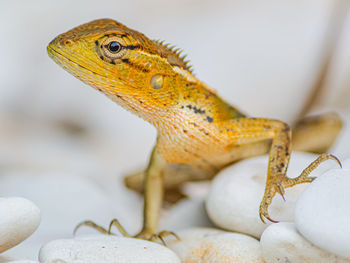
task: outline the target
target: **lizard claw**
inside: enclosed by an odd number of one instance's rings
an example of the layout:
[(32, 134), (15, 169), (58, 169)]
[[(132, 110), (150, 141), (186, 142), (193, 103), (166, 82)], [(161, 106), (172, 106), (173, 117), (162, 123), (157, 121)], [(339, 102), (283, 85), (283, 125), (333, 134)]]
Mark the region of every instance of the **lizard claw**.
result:
[(284, 201), (286, 201), (285, 196), (284, 198), (285, 191), (282, 185), (278, 184), (277, 185), (278, 193), (279, 193)]
[(113, 226), (116, 226), (119, 232), (125, 237), (131, 237), (125, 229), (120, 223), (117, 219), (113, 219), (110, 223), (108, 231), (108, 234), (111, 234), (112, 233), (111, 230)]
[(266, 203), (261, 203), (259, 210), (259, 214), (260, 218), (263, 223), (266, 223), (264, 219), (266, 218), (268, 220), (273, 223), (278, 223), (279, 221), (274, 220), (269, 216), (268, 209), (268, 204)]
[(73, 234), (75, 235), (78, 229), (82, 227), (83, 226), (87, 226), (92, 228), (103, 234), (112, 235), (116, 235), (110, 231), (114, 225), (118, 230), (124, 237), (131, 237), (138, 238), (151, 241), (156, 241), (160, 240), (163, 244), (165, 246), (166, 246), (166, 242), (165, 242), (164, 238), (168, 236), (173, 236), (178, 240), (180, 240), (179, 236), (175, 233), (170, 231), (162, 231), (158, 233), (153, 234), (147, 231), (142, 231), (138, 234), (134, 236), (131, 236), (120, 223), (117, 219), (114, 219), (110, 222), (108, 230), (107, 229), (103, 227), (98, 225), (92, 221), (91, 220), (87, 220), (80, 223), (75, 227)]
[(168, 236), (173, 236), (178, 240), (180, 240), (179, 236), (173, 232), (169, 231), (162, 231), (156, 234), (153, 234), (150, 239), (151, 241), (155, 241), (159, 239), (162, 243), (165, 247), (166, 246), (166, 242), (165, 242), (164, 238)]

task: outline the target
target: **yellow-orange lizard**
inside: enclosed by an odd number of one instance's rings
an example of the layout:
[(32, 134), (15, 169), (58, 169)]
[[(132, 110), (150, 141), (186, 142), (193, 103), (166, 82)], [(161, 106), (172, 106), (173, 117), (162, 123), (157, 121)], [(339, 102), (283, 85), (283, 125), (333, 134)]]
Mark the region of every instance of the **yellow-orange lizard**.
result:
[[(145, 173), (144, 188), (144, 219), (143, 228), (137, 237), (153, 240), (156, 236), (156, 229), (163, 198), (163, 187), (171, 188), (189, 180), (209, 179), (223, 168), (237, 161), (248, 157), (269, 153), (269, 159), (265, 192), (260, 205), (260, 217), (263, 222), (264, 217), (272, 221), (268, 213), (268, 208), (276, 192), (283, 195), (286, 188), (302, 183), (312, 182), (313, 177), (308, 177), (310, 172), (326, 159), (337, 159), (330, 154), (323, 154), (301, 173), (299, 177), (290, 180), (286, 175), (291, 149), (291, 130), (288, 124), (281, 121), (264, 118), (256, 118), (248, 117), (219, 97), (217, 93), (195, 77), (183, 57), (177, 52), (160, 42), (151, 40), (144, 35), (110, 19), (100, 19), (79, 26), (55, 38), (48, 46), (48, 53), (55, 62), (79, 79), (103, 93), (111, 99), (150, 123), (157, 129), (158, 135)], [(293, 148), (318, 152), (323, 152), (332, 144), (342, 126), (339, 117), (333, 113), (303, 120), (297, 124), (293, 131), (294, 137)], [(134, 188), (139, 188), (142, 181), (142, 174), (128, 178), (127, 183)], [(110, 226), (115, 225), (127, 236), (126, 232), (115, 219)], [(88, 225), (92, 225), (102, 232), (109, 232), (91, 222), (84, 222)]]

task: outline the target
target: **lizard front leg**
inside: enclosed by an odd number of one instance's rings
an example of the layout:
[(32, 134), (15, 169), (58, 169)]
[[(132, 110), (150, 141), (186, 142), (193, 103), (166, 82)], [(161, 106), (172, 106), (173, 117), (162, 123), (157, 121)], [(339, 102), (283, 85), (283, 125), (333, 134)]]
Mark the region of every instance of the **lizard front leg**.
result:
[[(168, 235), (172, 235), (178, 238), (178, 237), (175, 233), (168, 231), (162, 231), (157, 234), (157, 226), (161, 208), (162, 206), (164, 190), (163, 179), (164, 170), (166, 166), (166, 162), (158, 152), (156, 145), (152, 151), (149, 162), (148, 166), (145, 172), (144, 191), (144, 202), (143, 225), (142, 230), (136, 235), (133, 237), (154, 241), (160, 239), (164, 243), (163, 237)], [(124, 236), (130, 236), (120, 224), (118, 220), (112, 220), (109, 229), (108, 233), (110, 233), (113, 226), (116, 226), (119, 230)]]
[(156, 233), (156, 229), (160, 212), (162, 206), (163, 196), (163, 175), (166, 164), (165, 160), (163, 159), (157, 151), (155, 146), (151, 154), (148, 166), (145, 172), (144, 193), (144, 210), (143, 227), (140, 233), (135, 236), (146, 239), (150, 239)]
[[(157, 147), (154, 147), (151, 154), (148, 166), (145, 172), (144, 191), (144, 210), (143, 227), (141, 231), (133, 237), (154, 241), (160, 239), (164, 243), (163, 236), (172, 235), (178, 238), (178, 237), (175, 233), (168, 231), (163, 231), (156, 233), (158, 221), (163, 199), (163, 175), (166, 162), (157, 151)], [(113, 219), (110, 224), (108, 230), (90, 220), (85, 221), (81, 223), (75, 228), (74, 233), (82, 226), (89, 226), (104, 234), (112, 234), (111, 230), (113, 226), (117, 227), (121, 234), (126, 237), (132, 237), (120, 223), (117, 219)]]

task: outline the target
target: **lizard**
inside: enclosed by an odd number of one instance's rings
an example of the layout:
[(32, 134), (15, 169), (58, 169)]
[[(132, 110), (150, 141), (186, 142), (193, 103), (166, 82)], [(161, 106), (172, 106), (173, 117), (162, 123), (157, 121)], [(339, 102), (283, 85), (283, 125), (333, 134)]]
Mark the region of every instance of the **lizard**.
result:
[[(286, 123), (278, 120), (258, 117), (250, 117), (231, 105), (219, 96), (217, 92), (195, 77), (187, 61), (180, 53), (162, 42), (151, 40), (143, 34), (111, 19), (99, 19), (78, 26), (56, 37), (47, 47), (48, 54), (57, 64), (77, 78), (101, 92), (120, 105), (153, 125), (157, 131), (156, 143), (151, 153), (144, 177), (144, 216), (142, 230), (133, 237), (151, 240), (172, 233), (168, 231), (157, 232), (157, 225), (164, 195), (164, 186), (173, 179), (178, 184), (191, 179), (206, 179), (211, 178), (225, 167), (235, 162), (249, 157), (268, 153), (269, 157), (265, 190), (259, 209), (259, 216), (264, 223), (266, 219), (275, 222), (268, 213), (268, 208), (277, 192), (283, 196), (286, 188), (299, 184), (311, 182), (314, 178), (309, 175), (319, 164), (328, 159), (333, 159), (340, 163), (336, 157), (330, 154), (323, 153), (295, 178), (289, 178), (286, 174), (292, 147), (291, 127)], [(341, 129), (342, 123), (337, 114), (328, 114), (301, 121), (294, 129), (298, 139), (292, 149), (300, 148), (318, 151), (326, 149), (331, 145)], [(89, 225), (104, 233), (110, 233), (111, 227), (116, 225), (123, 235), (130, 236), (117, 220), (112, 220), (108, 230), (90, 221), (86, 221), (79, 225)], [(324, 140), (315, 140), (313, 135), (316, 130)], [(178, 167), (184, 167), (183, 171)]]

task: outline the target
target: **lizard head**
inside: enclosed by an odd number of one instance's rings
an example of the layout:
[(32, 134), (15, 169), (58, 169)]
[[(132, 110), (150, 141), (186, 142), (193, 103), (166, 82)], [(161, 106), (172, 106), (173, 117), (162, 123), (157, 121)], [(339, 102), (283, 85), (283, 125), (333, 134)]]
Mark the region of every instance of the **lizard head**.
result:
[[(141, 116), (148, 112), (157, 112), (161, 109), (168, 110), (175, 104), (179, 93), (177, 86), (177, 77), (180, 71), (188, 76), (193, 77), (189, 68), (179, 53), (156, 41), (152, 41), (142, 34), (110, 19), (100, 19), (79, 26), (56, 37), (47, 47), (49, 56), (58, 64), (74, 76), (103, 93), (126, 108)], [(152, 111), (152, 107), (158, 107), (157, 111)]]

